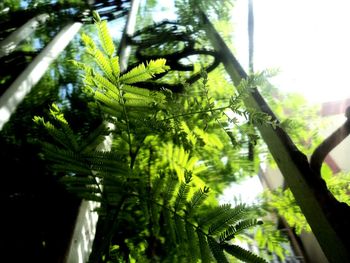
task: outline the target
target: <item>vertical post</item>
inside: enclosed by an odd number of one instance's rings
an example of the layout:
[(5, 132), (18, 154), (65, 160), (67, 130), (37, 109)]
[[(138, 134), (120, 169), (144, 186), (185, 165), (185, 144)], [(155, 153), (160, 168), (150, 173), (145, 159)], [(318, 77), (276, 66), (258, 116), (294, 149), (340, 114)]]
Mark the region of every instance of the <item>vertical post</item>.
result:
[(18, 105), (30, 91), (39, 81), (53, 61), (54, 61), (69, 43), (79, 30), (83, 24), (77, 22), (66, 25), (43, 50), (27, 67), (10, 86), (0, 98), (0, 131), (3, 126), (9, 119), (12, 113), (14, 112)]
[(249, 69), (250, 73), (253, 73), (254, 71), (254, 17), (253, 0), (248, 0), (248, 38), (249, 48), (248, 52), (249, 58)]
[(128, 45), (127, 40), (128, 36), (132, 36), (133, 35), (135, 31), (137, 15), (141, 0), (132, 0), (131, 5), (131, 10), (130, 10), (126, 24), (118, 50), (120, 65), (121, 71), (125, 71), (127, 67), (127, 63), (130, 55), (131, 49), (130, 45)]

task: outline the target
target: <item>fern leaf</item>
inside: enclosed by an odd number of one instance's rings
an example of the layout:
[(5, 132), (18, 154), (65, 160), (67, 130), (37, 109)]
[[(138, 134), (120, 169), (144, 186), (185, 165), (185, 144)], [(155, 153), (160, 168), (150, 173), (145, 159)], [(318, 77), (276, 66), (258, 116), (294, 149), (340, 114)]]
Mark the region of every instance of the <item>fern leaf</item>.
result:
[(176, 196), (174, 207), (175, 211), (179, 211), (186, 203), (187, 197), (189, 192), (189, 188), (190, 188), (188, 184), (184, 182), (183, 181), (180, 185), (180, 186), (177, 193), (177, 198)]
[(111, 59), (111, 64), (114, 76), (117, 78), (119, 78), (120, 73), (120, 69), (119, 58), (120, 57), (116, 56), (112, 58)]
[(240, 247), (236, 245), (224, 243), (224, 244), (221, 245), (224, 250), (228, 253), (241, 260), (245, 262), (254, 263), (267, 263), (267, 261), (251, 252)]
[(205, 187), (204, 187), (203, 191), (202, 189), (197, 190), (193, 195), (190, 201), (187, 205), (187, 210), (188, 215), (192, 214), (195, 209), (196, 211), (196, 207), (197, 208), (204, 202), (208, 195), (206, 194), (209, 192), (209, 188)]
[(151, 93), (148, 89), (140, 88), (128, 85), (123, 85), (123, 91), (127, 93), (138, 95), (144, 97), (150, 97)]
[[(81, 37), (82, 40), (87, 50), (87, 51), (90, 55), (94, 55), (95, 52), (97, 48), (94, 42), (91, 37), (90, 37), (84, 33), (83, 33)], [(77, 62), (80, 63), (75, 65), (79, 66), (78, 65), (80, 64), (80, 66), (83, 66), (85, 70), (85, 65), (82, 63)]]
[(128, 72), (122, 75), (119, 80), (123, 83), (127, 84), (131, 84), (148, 80), (154, 77), (156, 75), (154, 74), (159, 74), (165, 72), (170, 68), (164, 64), (166, 64), (166, 60), (164, 59), (156, 59), (158, 60), (153, 60), (149, 61), (146, 65), (143, 63), (132, 69)]
[(106, 53), (111, 58), (115, 51), (115, 47), (111, 36), (108, 29), (107, 22), (106, 20), (105, 20), (98, 23), (97, 23), (99, 38), (103, 48)]
[(57, 146), (47, 143), (43, 143), (42, 145), (45, 156), (48, 160), (53, 161), (56, 163), (69, 164), (77, 165), (79, 166), (84, 163), (84, 159), (79, 154), (72, 151), (56, 147)]
[(204, 227), (210, 224), (216, 220), (221, 216), (226, 213), (231, 209), (231, 205), (229, 204), (224, 204), (217, 207), (215, 208), (211, 211), (206, 214), (205, 217), (204, 217), (200, 219), (199, 224), (200, 226)]
[(121, 177), (121, 174), (112, 173), (108, 171), (97, 171), (99, 172), (94, 171), (94, 177), (99, 178), (103, 180), (103, 184), (107, 185), (111, 185), (122, 184), (120, 183), (128, 178)]
[(174, 217), (175, 229), (177, 241), (178, 244), (182, 244), (183, 245), (186, 241), (185, 236), (186, 238), (185, 224), (183, 218), (182, 218), (178, 215), (175, 213), (174, 212)]
[(163, 201), (165, 205), (169, 204), (170, 203), (172, 199), (174, 194), (173, 194), (178, 183), (178, 181), (176, 177), (172, 174), (168, 174), (167, 178), (166, 179), (165, 186), (166, 184), (166, 192), (165, 190)]
[(50, 108), (50, 112), (56, 122), (59, 126), (59, 128), (57, 127), (49, 121), (45, 121), (42, 117), (35, 116), (33, 120), (38, 124), (44, 127), (55, 141), (67, 149), (71, 149), (76, 150), (78, 149), (78, 144), (72, 130), (70, 128), (68, 124), (64, 118), (62, 113), (60, 112), (55, 104), (53, 104), (51, 110)]
[(254, 219), (248, 219), (240, 221), (238, 224), (237, 224), (233, 226), (229, 226), (225, 231), (225, 232), (220, 235), (220, 240), (221, 242), (228, 241), (232, 239), (238, 234), (247, 229), (262, 224), (262, 221)]
[(116, 79), (115, 78), (113, 74), (113, 70), (110, 63), (109, 59), (105, 57), (105, 56), (98, 48), (95, 52), (94, 57), (95, 60), (98, 65), (103, 72), (108, 78), (110, 81), (115, 82)]
[(65, 184), (79, 184), (83, 185), (90, 184), (95, 184), (96, 181), (91, 177), (85, 177), (69, 176), (65, 176), (61, 178), (60, 181)]
[(148, 101), (143, 99), (134, 99), (130, 98), (125, 100), (125, 106), (130, 108), (128, 109), (131, 110), (137, 110), (134, 108), (142, 108), (142, 110), (146, 110), (150, 109), (150, 108), (152, 101), (153, 100)]
[[(104, 113), (110, 114), (110, 112), (112, 112), (111, 116), (116, 116), (116, 114), (122, 112), (123, 108), (120, 104), (120, 103), (114, 100), (110, 99), (111, 98), (105, 95), (105, 94), (98, 91), (96, 91), (95, 94), (95, 99), (100, 102), (104, 104), (104, 106), (109, 108), (109, 111), (107, 111)], [(100, 109), (104, 109), (106, 108), (102, 108)]]
[(120, 96), (120, 93), (117, 87), (111, 82), (107, 79), (101, 75), (97, 73), (94, 73), (93, 76), (93, 80), (94, 80), (102, 86), (103, 90), (109, 93), (114, 99), (119, 100)]
[(164, 226), (168, 235), (166, 235), (170, 238), (166, 240), (170, 243), (170, 245), (171, 247), (175, 245), (177, 243), (176, 240), (176, 233), (174, 221), (171, 216), (171, 213), (169, 209), (166, 208), (162, 210), (164, 221)]
[(223, 251), (223, 250), (220, 245), (213, 237), (209, 236), (207, 237), (210, 250), (212, 253), (214, 257), (218, 263), (229, 263)]
[(164, 178), (160, 177), (155, 178), (152, 183), (152, 189), (151, 194), (152, 192), (152, 198), (153, 200), (157, 200), (159, 196), (160, 196), (163, 191), (164, 183)]
[(85, 164), (77, 165), (68, 163), (65, 163), (61, 164), (55, 164), (51, 166), (52, 169), (57, 172), (68, 172), (77, 174), (82, 175), (91, 175), (91, 170), (83, 165)]
[(109, 128), (103, 123), (100, 125), (89, 134), (87, 138), (84, 138), (84, 139), (79, 148), (78, 151), (81, 152), (85, 153), (90, 152), (96, 149), (97, 146), (105, 140), (105, 136), (107, 136), (110, 132), (109, 133)]
[(240, 219), (242, 215), (245, 211), (245, 205), (241, 204), (227, 211), (220, 216), (216, 218), (216, 219), (211, 225), (208, 230), (208, 234), (213, 235), (211, 234), (216, 234), (220, 232), (231, 224)]
[(185, 226), (187, 238), (188, 255), (189, 253), (191, 260), (191, 262), (197, 262), (197, 260), (199, 257), (199, 253), (198, 249), (199, 245), (196, 237), (196, 233), (194, 227), (190, 224), (187, 222), (185, 222)]
[(202, 263), (210, 263), (211, 261), (211, 256), (208, 243), (206, 237), (203, 232), (199, 229), (196, 230), (197, 234), (199, 246), (201, 259)]

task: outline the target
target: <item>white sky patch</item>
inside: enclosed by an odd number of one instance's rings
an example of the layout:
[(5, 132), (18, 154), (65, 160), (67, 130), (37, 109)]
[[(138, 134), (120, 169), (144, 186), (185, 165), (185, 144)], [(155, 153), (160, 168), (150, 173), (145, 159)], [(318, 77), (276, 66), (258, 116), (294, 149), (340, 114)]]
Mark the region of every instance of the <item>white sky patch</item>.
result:
[(171, 0), (161, 0), (163, 1), (159, 1), (153, 13), (155, 14), (153, 16), (154, 22), (160, 22), (164, 20), (170, 20), (170, 21), (178, 19), (175, 13), (175, 9), (174, 2)]
[[(295, 91), (301, 93), (311, 102), (319, 102), (335, 100), (350, 97), (350, 82), (349, 78), (350, 64), (350, 18), (349, 14), (350, 6), (350, 1), (346, 0), (264, 0), (254, 0), (255, 28), (255, 58), (254, 65), (256, 71), (272, 68), (278, 68), (282, 71), (272, 81), (278, 88), (288, 91)], [(248, 56), (247, 25), (247, 0), (237, 0), (235, 9), (233, 13), (233, 20), (235, 24), (235, 35), (234, 42), (237, 49), (236, 54), (243, 65), (247, 65)]]
[(241, 182), (239, 183), (231, 183), (229, 187), (226, 188), (221, 196), (219, 196), (219, 203), (222, 204), (231, 203), (229, 204), (235, 205), (235, 199), (241, 200), (243, 202), (247, 204), (251, 204), (256, 203), (256, 199), (259, 194), (263, 191), (263, 188), (257, 175), (253, 177), (247, 178)]

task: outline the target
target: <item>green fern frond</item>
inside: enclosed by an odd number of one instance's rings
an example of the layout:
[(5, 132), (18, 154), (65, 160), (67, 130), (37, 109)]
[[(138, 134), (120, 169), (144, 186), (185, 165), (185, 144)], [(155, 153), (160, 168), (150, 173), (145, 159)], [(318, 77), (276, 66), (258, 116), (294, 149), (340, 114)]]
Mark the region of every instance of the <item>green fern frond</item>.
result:
[(155, 178), (152, 183), (152, 192), (151, 192), (153, 200), (157, 200), (160, 196), (161, 194), (164, 190), (164, 178), (160, 176), (159, 176)]
[(216, 220), (221, 216), (231, 210), (231, 205), (229, 204), (224, 204), (217, 207), (216, 207), (207, 213), (206, 214), (206, 215), (199, 220), (199, 224), (202, 228), (203, 227), (207, 226)]
[(143, 99), (131, 98), (127, 98), (129, 99), (125, 99), (125, 106), (129, 108), (127, 109), (134, 110), (140, 110), (139, 108), (141, 108), (141, 110), (149, 110), (152, 105), (153, 101), (151, 100), (149, 100), (149, 101), (142, 98)]
[(111, 82), (107, 79), (101, 75), (97, 73), (94, 73), (93, 76), (93, 81), (94, 79), (97, 83), (97, 87), (99, 83), (101, 86), (101, 90), (104, 91), (109, 94), (110, 97), (114, 99), (119, 100), (120, 96), (120, 92), (116, 86)]
[(91, 177), (87, 177), (69, 176), (65, 176), (61, 178), (60, 181), (65, 184), (85, 185), (90, 184), (95, 184), (96, 182), (97, 181), (93, 178)]
[(168, 242), (170, 246), (174, 246), (177, 243), (176, 238), (176, 233), (174, 220), (172, 219), (172, 215), (169, 209), (163, 209), (162, 212), (164, 220), (164, 226), (167, 233), (167, 238), (168, 236), (167, 242)]
[(71, 173), (82, 175), (91, 175), (91, 169), (88, 168), (83, 165), (78, 165), (69, 163), (65, 163), (63, 164), (55, 164), (51, 166), (54, 171), (61, 172), (65, 172), (69, 171)]
[(187, 203), (187, 207), (186, 211), (188, 215), (190, 215), (205, 201), (208, 196), (207, 193), (209, 192), (209, 188), (205, 187), (202, 189), (200, 189), (195, 192), (192, 197), (190, 201), (190, 202)]
[(200, 252), (200, 256), (202, 263), (210, 263), (212, 258), (210, 252), (209, 245), (206, 238), (205, 234), (198, 228), (196, 232), (197, 234), (199, 246)]
[(44, 118), (36, 116), (35, 116), (33, 120), (39, 125), (44, 127), (52, 138), (58, 143), (66, 148), (69, 148), (70, 146), (70, 145), (66, 139), (66, 135), (61, 131), (56, 128), (51, 122), (47, 121), (44, 120)]
[(121, 177), (121, 174), (118, 174), (112, 173), (108, 171), (94, 171), (94, 177), (98, 178), (102, 180), (103, 184), (108, 185), (122, 184), (120, 183), (125, 180), (129, 178), (127, 176), (125, 179), (125, 176)]
[(218, 263), (229, 263), (223, 251), (223, 249), (220, 245), (213, 237), (209, 236), (207, 238), (210, 250), (212, 253), (214, 257)]
[(185, 223), (183, 219), (178, 214), (174, 213), (174, 223), (175, 227), (176, 239), (178, 244), (182, 244), (183, 245), (186, 241), (187, 243), (186, 236)]
[(226, 251), (226, 252), (239, 259), (246, 262), (253, 263), (266, 263), (268, 262), (259, 257), (253, 253), (249, 251), (244, 249), (239, 246), (225, 243), (220, 246)]
[(208, 234), (213, 235), (211, 234), (216, 234), (227, 228), (229, 225), (234, 223), (238, 221), (242, 216), (246, 209), (244, 204), (240, 204), (235, 207), (228, 210), (227, 210), (215, 219), (215, 220), (210, 226), (208, 230)]
[(116, 80), (116, 79), (113, 74), (113, 70), (110, 63), (109, 59), (103, 54), (101, 50), (98, 49), (95, 51), (94, 58), (99, 67), (102, 71), (108, 78), (110, 81), (115, 82)]
[(175, 201), (174, 206), (175, 211), (179, 211), (186, 203), (186, 202), (190, 188), (187, 182), (182, 182), (179, 187)]
[(166, 60), (164, 59), (156, 59), (158, 60), (153, 60), (149, 61), (146, 65), (143, 63), (132, 69), (128, 72), (122, 75), (119, 79), (121, 83), (128, 84), (132, 84), (138, 82), (146, 81), (152, 78), (157, 74), (163, 73), (167, 71), (169, 68), (166, 64)]
[(178, 180), (176, 176), (170, 173), (171, 174), (168, 174), (165, 182), (166, 188), (164, 194), (163, 202), (165, 206), (166, 205), (170, 204), (170, 203), (173, 198), (175, 189), (178, 183)]
[(115, 47), (111, 36), (108, 29), (107, 22), (105, 19), (104, 21), (98, 22), (97, 25), (99, 37), (101, 44), (104, 50), (109, 57), (112, 57), (115, 51)]
[(75, 152), (65, 149), (60, 148), (54, 145), (47, 143), (43, 143), (42, 146), (43, 151), (44, 155), (47, 160), (53, 161), (56, 163), (68, 164), (77, 165), (79, 166), (85, 163), (83, 157), (79, 154)]
[(105, 94), (98, 91), (96, 91), (95, 94), (95, 99), (99, 102), (105, 105), (103, 106), (109, 108), (109, 110), (105, 112), (105, 108), (101, 107), (101, 108), (105, 113), (116, 117), (122, 112), (123, 108), (121, 104), (117, 101), (116, 101), (105, 95)]
[[(97, 49), (97, 48), (94, 41), (93, 41), (91, 37), (90, 37), (84, 33), (83, 33), (81, 37), (82, 40), (87, 50), (87, 51), (90, 55), (94, 55)], [(78, 65), (83, 66), (84, 70), (85, 68), (85, 67), (83, 63), (75, 64)]]
[(120, 69), (119, 58), (120, 57), (116, 56), (112, 58), (111, 59), (111, 64), (114, 76), (117, 78), (119, 78), (120, 73)]
[(138, 95), (142, 97), (146, 97), (146, 98), (151, 96), (151, 92), (148, 89), (135, 87), (130, 85), (124, 85), (123, 84), (122, 89), (125, 93), (130, 94)]
[(197, 260), (199, 257), (199, 245), (194, 227), (190, 224), (187, 222), (186, 221), (185, 226), (187, 238), (188, 253), (190, 256), (191, 262), (197, 262)]
[(53, 121), (60, 127), (57, 127), (49, 121), (45, 121), (44, 118), (36, 116), (33, 118), (34, 122), (44, 127), (48, 132), (53, 139), (57, 142), (63, 146), (68, 149), (72, 148), (73, 150), (77, 151), (79, 147), (78, 148), (78, 143), (73, 132), (69, 126), (68, 122), (64, 118), (63, 114), (56, 104), (52, 104), (52, 105), (50, 109), (50, 114), (53, 119)]
[(255, 219), (247, 219), (239, 222), (235, 225), (232, 225), (227, 228), (220, 236), (220, 242), (228, 241), (232, 239), (238, 234), (247, 229), (262, 224), (262, 221)]
[(82, 141), (78, 150), (79, 152), (86, 153), (90, 152), (95, 150), (98, 145), (104, 141), (106, 137), (105, 136), (109, 135), (110, 131), (108, 127), (103, 123), (100, 125), (89, 134), (88, 137), (84, 138), (83, 143)]
[(119, 162), (115, 162), (115, 164), (108, 165), (108, 162), (104, 161), (96, 160), (92, 160), (91, 169), (99, 172), (102, 171), (111, 173), (115, 173), (117, 175), (123, 176), (126, 178), (130, 177), (129, 176), (129, 170), (120, 163)]

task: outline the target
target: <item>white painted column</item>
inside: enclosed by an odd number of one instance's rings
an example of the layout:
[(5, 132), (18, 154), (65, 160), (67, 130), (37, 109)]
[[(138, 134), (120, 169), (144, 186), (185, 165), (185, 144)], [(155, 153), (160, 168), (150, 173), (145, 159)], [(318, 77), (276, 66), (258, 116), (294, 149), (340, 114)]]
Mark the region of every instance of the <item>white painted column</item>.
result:
[(25, 40), (33, 33), (34, 33), (40, 24), (44, 24), (50, 16), (47, 14), (41, 14), (31, 19), (23, 25), (10, 34), (8, 37), (1, 41), (0, 42), (0, 58), (11, 53), (11, 52), (15, 50), (18, 45)]
[[(65, 261), (65, 263), (86, 263), (91, 252), (92, 246), (94, 239), (98, 218), (98, 214), (92, 210), (100, 205), (95, 202), (83, 200), (80, 207), (71, 242)], [(132, 35), (135, 30), (136, 21), (140, 0), (132, 0), (131, 7), (126, 24), (121, 43), (122, 47), (120, 50), (119, 59), (121, 72), (126, 69), (131, 50), (131, 47), (125, 45), (125, 39), (126, 35)], [(106, 137), (105, 141), (96, 148), (101, 151), (106, 151), (110, 150), (112, 143), (112, 135)], [(112, 125), (110, 128), (113, 129)]]
[(15, 110), (18, 105), (30, 91), (32, 87), (36, 85), (47, 70), (52, 62), (54, 61), (69, 43), (79, 30), (83, 24), (77, 22), (69, 24), (63, 28), (35, 59), (27, 67), (16, 79), (0, 98), (0, 131), (3, 126), (9, 119), (11, 115)]

